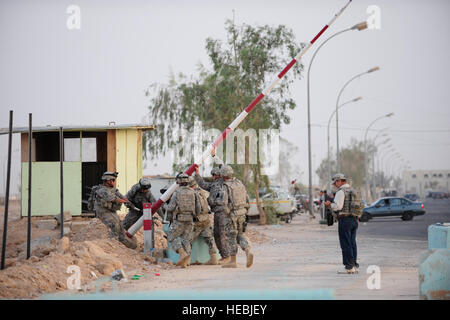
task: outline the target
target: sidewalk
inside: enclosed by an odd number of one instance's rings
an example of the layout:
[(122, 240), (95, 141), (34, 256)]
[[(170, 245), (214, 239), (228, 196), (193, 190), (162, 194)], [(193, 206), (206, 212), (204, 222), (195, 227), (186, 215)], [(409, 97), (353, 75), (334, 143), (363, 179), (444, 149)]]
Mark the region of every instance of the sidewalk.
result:
[[(267, 241), (252, 246), (255, 255), (254, 264), (251, 268), (245, 268), (245, 255), (240, 249), (238, 256), (238, 269), (224, 269), (218, 266), (193, 265), (186, 269), (175, 268), (161, 271), (159, 276), (149, 273), (138, 281), (119, 282), (117, 294), (126, 295), (130, 298), (145, 298), (145, 294), (168, 299), (177, 299), (182, 291), (191, 293), (184, 298), (193, 299), (210, 295), (211, 299), (223, 298), (232, 291), (234, 299), (265, 298), (276, 299), (285, 292), (291, 292), (284, 299), (381, 299), (419, 299), (418, 278), (417, 266), (419, 255), (427, 249), (427, 241), (381, 239), (361, 236), (357, 237), (360, 273), (352, 275), (336, 273), (342, 267), (340, 250), (336, 224), (330, 227), (318, 224), (318, 219), (311, 220), (306, 213), (294, 218), (291, 224), (263, 226), (251, 224), (249, 228), (253, 232), (257, 231), (268, 237)], [(380, 270), (380, 288), (371, 290), (367, 286), (367, 280), (372, 274), (367, 274), (367, 268), (372, 265), (378, 266)], [(331, 294), (313, 294), (308, 296), (308, 292), (331, 292)]]

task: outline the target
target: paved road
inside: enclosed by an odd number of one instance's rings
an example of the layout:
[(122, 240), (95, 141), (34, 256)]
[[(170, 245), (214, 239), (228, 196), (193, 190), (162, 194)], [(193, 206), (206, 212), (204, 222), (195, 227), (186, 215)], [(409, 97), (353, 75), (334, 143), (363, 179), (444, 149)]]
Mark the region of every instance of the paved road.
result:
[(360, 223), (358, 231), (358, 235), (368, 236), (378, 238), (412, 239), (421, 240), (428, 240), (428, 226), (438, 222), (450, 222), (450, 199), (425, 199), (424, 203), (424, 207), (426, 211), (425, 215), (414, 217), (414, 219), (410, 221), (404, 221), (397, 217), (375, 218), (366, 223)]

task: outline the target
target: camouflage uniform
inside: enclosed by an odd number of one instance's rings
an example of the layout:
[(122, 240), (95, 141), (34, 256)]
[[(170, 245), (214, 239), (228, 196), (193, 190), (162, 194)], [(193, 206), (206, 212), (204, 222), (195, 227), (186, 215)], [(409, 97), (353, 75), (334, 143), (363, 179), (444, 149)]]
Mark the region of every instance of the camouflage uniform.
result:
[(134, 249), (138, 246), (137, 245), (135, 238), (130, 239), (125, 235), (126, 230), (124, 229), (116, 212), (118, 210), (120, 210), (121, 204), (116, 201), (118, 197), (119, 198), (124, 199), (125, 197), (114, 187), (110, 187), (103, 185), (99, 185), (96, 189), (94, 197), (94, 210), (97, 216), (110, 230), (110, 236), (116, 238), (122, 243), (128, 247)]
[(217, 179), (212, 182), (205, 182), (201, 176), (195, 175), (194, 177), (196, 181), (201, 188), (210, 192), (208, 199), (208, 203), (211, 208), (211, 210), (214, 214), (214, 221), (213, 232), (216, 245), (222, 258), (225, 258), (229, 256), (228, 251), (224, 249), (223, 228), (225, 224), (224, 218), (225, 214), (223, 207), (217, 206), (216, 201), (218, 193), (221, 190), (223, 182), (223, 179)]
[(223, 229), (224, 231), (222, 238), (224, 239), (225, 249), (230, 256), (235, 256), (238, 251), (238, 244), (245, 252), (249, 245), (248, 240), (243, 231), (247, 212), (250, 206), (249, 202), (249, 198), (244, 185), (237, 178), (232, 178), (232, 179), (224, 181), (222, 187), (217, 196), (217, 201), (220, 206), (225, 212)]
[(194, 191), (196, 191), (199, 197), (200, 202), (202, 207), (201, 211), (198, 215), (194, 225), (194, 229), (193, 240), (194, 240), (199, 236), (203, 237), (208, 246), (210, 252), (216, 252), (216, 247), (214, 243), (213, 231), (209, 217), (209, 210), (207, 198), (208, 198), (208, 192), (204, 190), (199, 187), (194, 187)]
[(172, 196), (167, 208), (167, 212), (173, 216), (173, 221), (170, 226), (167, 237), (167, 240), (170, 244), (173, 250), (177, 251), (182, 248), (189, 256), (191, 251), (191, 245), (193, 238), (194, 222), (194, 218), (200, 213), (201, 209), (200, 201), (195, 191), (191, 188), (187, 186), (180, 186), (176, 192)]
[[(123, 227), (127, 230), (134, 224), (136, 223), (138, 219), (142, 216), (143, 212), (142, 213), (143, 207), (143, 203), (152, 203), (156, 202), (156, 200), (149, 189), (145, 192), (141, 192), (141, 186), (138, 182), (137, 184), (133, 185), (131, 189), (127, 192), (126, 197), (135, 207), (142, 211), (138, 211), (134, 209), (130, 208), (129, 211), (122, 222)], [(159, 208), (157, 212), (162, 219), (164, 219), (164, 215), (162, 209), (163, 208)]]

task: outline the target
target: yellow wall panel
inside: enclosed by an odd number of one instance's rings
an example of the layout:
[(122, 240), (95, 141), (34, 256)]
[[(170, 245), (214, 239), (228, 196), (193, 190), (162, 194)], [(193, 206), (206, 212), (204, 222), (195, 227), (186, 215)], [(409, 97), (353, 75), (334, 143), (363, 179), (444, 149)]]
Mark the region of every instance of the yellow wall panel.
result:
[[(142, 176), (142, 155), (141, 130), (131, 129), (124, 130), (116, 130), (116, 168), (119, 173), (116, 185), (120, 192), (125, 195), (132, 186), (139, 181)], [(127, 212), (123, 205), (121, 213)]]

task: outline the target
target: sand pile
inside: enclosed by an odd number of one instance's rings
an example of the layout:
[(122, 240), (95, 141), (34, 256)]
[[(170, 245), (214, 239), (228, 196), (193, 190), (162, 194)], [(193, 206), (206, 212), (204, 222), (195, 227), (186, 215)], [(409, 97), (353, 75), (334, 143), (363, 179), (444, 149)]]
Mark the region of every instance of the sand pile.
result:
[[(126, 247), (117, 240), (109, 238), (109, 229), (98, 219), (92, 219), (86, 226), (77, 232), (61, 239), (56, 239), (49, 237), (42, 237), (34, 242), (30, 259), (25, 260), (24, 245), (15, 259), (10, 259), (9, 267), (4, 270), (0, 271), (0, 298), (33, 298), (43, 293), (49, 293), (68, 289), (68, 279), (72, 276), (72, 272), (67, 270), (71, 266), (78, 266), (81, 273), (81, 286), (85, 288), (93, 281), (101, 277), (110, 277), (111, 273), (118, 269), (123, 269), (126, 275), (129, 270), (143, 269), (140, 271), (151, 271), (143, 266), (155, 263), (155, 259), (141, 253), (143, 246), (143, 231), (141, 230), (135, 235), (139, 245), (138, 249), (133, 250)], [(162, 254), (163, 249), (167, 247), (167, 242), (163, 235), (161, 221), (155, 221), (155, 247)]]

